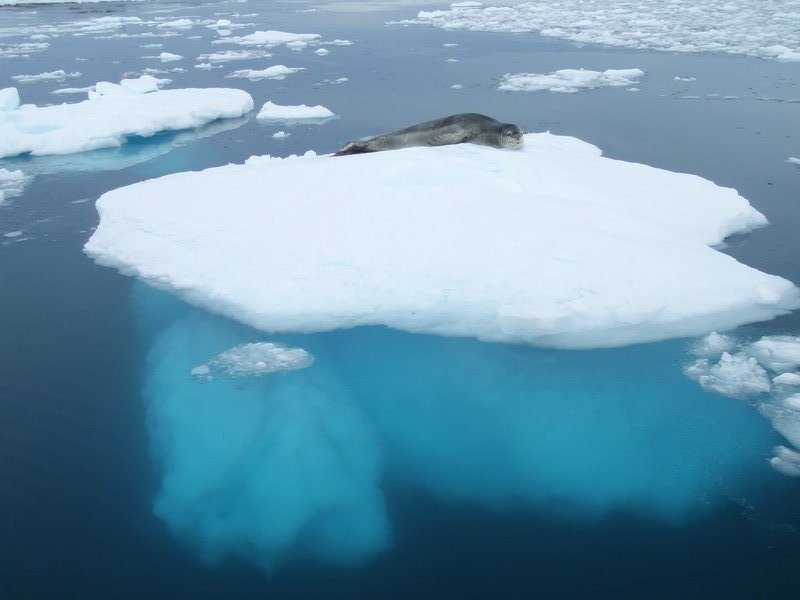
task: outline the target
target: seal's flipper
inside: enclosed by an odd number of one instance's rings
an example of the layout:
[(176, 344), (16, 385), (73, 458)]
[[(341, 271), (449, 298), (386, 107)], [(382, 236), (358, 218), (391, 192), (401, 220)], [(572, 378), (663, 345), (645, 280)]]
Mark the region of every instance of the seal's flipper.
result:
[(364, 153), (373, 152), (368, 147), (366, 142), (356, 141), (351, 141), (346, 143), (343, 147), (333, 154), (333, 156), (341, 156)]

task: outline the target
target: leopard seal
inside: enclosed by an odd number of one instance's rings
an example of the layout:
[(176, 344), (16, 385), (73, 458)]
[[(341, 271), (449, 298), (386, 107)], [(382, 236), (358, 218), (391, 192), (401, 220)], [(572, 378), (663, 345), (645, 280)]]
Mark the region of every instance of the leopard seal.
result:
[(395, 131), (383, 134), (369, 139), (348, 142), (332, 156), (341, 156), (420, 146), (439, 146), (466, 143), (471, 143), (500, 148), (519, 149), (523, 144), (523, 133), (517, 125), (504, 123), (488, 116), (476, 113), (462, 113), (424, 122)]

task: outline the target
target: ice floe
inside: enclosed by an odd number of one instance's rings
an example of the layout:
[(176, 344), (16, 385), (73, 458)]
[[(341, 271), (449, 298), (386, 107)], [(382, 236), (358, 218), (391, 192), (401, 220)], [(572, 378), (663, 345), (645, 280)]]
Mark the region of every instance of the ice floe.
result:
[(261, 46), (269, 48), (277, 46), (284, 45), (294, 42), (314, 42), (321, 39), (321, 35), (317, 34), (295, 33), (271, 30), (266, 31), (257, 31), (251, 34), (243, 36), (229, 37), (213, 41), (214, 44), (230, 43), (245, 46)]
[(257, 118), (262, 120), (291, 121), (328, 119), (336, 115), (329, 109), (321, 105), (310, 106), (304, 105), (279, 105), (267, 100), (257, 115)]
[(50, 72), (46, 72), (34, 75), (15, 75), (10, 78), (20, 83), (32, 83), (42, 81), (62, 81), (69, 78), (78, 78), (83, 74), (79, 72), (66, 73), (63, 69)]
[(176, 54), (167, 52), (163, 52), (156, 56), (147, 56), (143, 58), (152, 58), (159, 59), (162, 63), (169, 62), (173, 62), (178, 61), (183, 59), (183, 56)]
[(196, 366), (191, 369), (192, 376), (205, 381), (209, 381), (219, 378), (237, 378), (258, 376), (273, 373), (307, 368), (313, 364), (313, 356), (303, 349), (299, 348), (290, 348), (277, 344), (266, 342), (242, 344), (221, 352), (205, 363)]
[(800, 165), (800, 158), (793, 157), (789, 157), (786, 162), (790, 163), (791, 164)]
[(257, 50), (231, 50), (227, 51), (203, 54), (197, 57), (197, 60), (202, 61), (206, 61), (212, 63), (233, 61), (240, 60), (248, 60), (262, 58), (267, 58), (272, 56), (271, 54), (265, 51)]
[(291, 134), (281, 130), (274, 133), (271, 137), (275, 139), (284, 139), (290, 136)]
[(704, 388), (717, 393), (739, 399), (757, 397), (759, 410), (795, 449), (779, 446), (774, 449), (774, 455), (769, 462), (778, 471), (786, 475), (800, 476), (800, 413), (800, 394), (795, 391), (800, 382), (800, 336), (765, 336), (751, 343), (738, 343), (730, 337), (712, 333), (697, 344), (694, 351), (707, 357), (685, 366), (684, 373), (689, 377), (698, 381)]
[[(253, 109), (253, 101), (249, 94), (241, 90), (221, 88), (158, 90), (159, 79), (148, 76), (133, 80), (123, 80), (119, 85), (100, 81), (90, 93), (90, 99), (82, 102), (42, 107), (31, 105), (14, 106), (13, 101), (6, 110), (0, 111), (0, 158), (27, 153), (36, 155), (61, 154), (118, 146), (131, 136), (150, 136), (161, 131), (195, 128), (220, 118), (239, 117)], [(16, 90), (11, 94), (7, 89), (0, 92), (0, 98), (12, 97)]]
[(795, 0), (712, 0), (701, 2), (697, 0), (625, 0), (618, 2), (607, 0), (565, 0), (558, 2), (539, 0), (511, 6), (451, 6), (449, 10), (420, 11), (415, 19), (394, 22), (398, 24), (426, 24), (449, 30), (512, 32), (532, 32), (582, 43), (591, 43), (674, 52), (719, 52), (752, 56), (783, 61), (800, 61), (800, 6)]
[(287, 76), (298, 72), (305, 69), (302, 67), (287, 67), (283, 65), (275, 65), (264, 69), (259, 70), (255, 69), (249, 69), (237, 70), (225, 76), (229, 78), (246, 78), (252, 80), (272, 79), (283, 80)]
[[(244, 164), (170, 176), (106, 193), (97, 203), (101, 221), (85, 250), (101, 264), (114, 267), (202, 306), (268, 332), (319, 331), (362, 325), (384, 325), (401, 330), (557, 347), (602, 347), (693, 335), (775, 317), (800, 306), (800, 291), (789, 281), (755, 270), (710, 247), (731, 234), (764, 225), (767, 220), (734, 191), (698, 177), (605, 158), (597, 148), (575, 138), (528, 133), (523, 150), (507, 151), (471, 145), (409, 149), (339, 158), (310, 155), (285, 159), (257, 157)], [(287, 110), (268, 103), (263, 111)]]
[(612, 87), (627, 86), (638, 82), (638, 78), (643, 76), (644, 72), (639, 69), (609, 69), (602, 72), (582, 69), (562, 69), (548, 74), (522, 73), (505, 75), (498, 86), (500, 90), (509, 91), (547, 91), (563, 93), (574, 93), (584, 89), (592, 89), (604, 87)]
[(6, 199), (21, 194), (29, 179), (21, 170), (17, 170), (11, 171), (4, 168), (0, 168), (0, 204), (3, 204)]

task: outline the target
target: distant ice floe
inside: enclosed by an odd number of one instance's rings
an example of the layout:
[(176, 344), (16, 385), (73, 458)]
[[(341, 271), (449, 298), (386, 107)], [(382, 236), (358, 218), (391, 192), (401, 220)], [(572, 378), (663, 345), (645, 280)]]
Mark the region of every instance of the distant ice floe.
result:
[(562, 93), (574, 93), (581, 90), (605, 87), (612, 87), (627, 86), (638, 82), (638, 78), (643, 76), (644, 72), (639, 69), (609, 69), (601, 72), (597, 71), (580, 69), (563, 69), (547, 74), (524, 73), (514, 74), (506, 74), (502, 79), (498, 87), (504, 91), (546, 91)]
[(293, 68), (282, 65), (275, 65), (261, 70), (251, 69), (237, 70), (225, 76), (229, 78), (246, 78), (253, 81), (265, 79), (272, 79), (283, 80), (287, 76), (298, 72), (305, 69), (302, 67)]
[(0, 59), (9, 58), (28, 58), (31, 53), (40, 52), (48, 48), (50, 44), (47, 42), (25, 42), (21, 43), (0, 43)]
[(538, 0), (513, 6), (451, 5), (449, 10), (420, 11), (415, 19), (398, 21), (393, 24), (424, 24), (452, 30), (510, 32), (533, 32), (576, 42), (675, 52), (718, 52), (751, 56), (782, 61), (800, 61), (800, 5), (794, 0), (763, 0), (755, 3), (750, 0), (674, 0), (667, 2), (656, 0), (625, 0), (618, 2), (606, 0), (564, 0), (560, 2)]
[(794, 449), (778, 446), (769, 462), (777, 470), (785, 475), (800, 476), (800, 381), (800, 336), (767, 336), (750, 343), (740, 343), (728, 336), (711, 333), (693, 351), (704, 357), (684, 367), (684, 372), (687, 376), (698, 381), (705, 389), (738, 399), (757, 398), (759, 411), (769, 419), (775, 429), (788, 440)]
[(265, 120), (292, 121), (328, 119), (336, 115), (327, 108), (321, 105), (312, 106), (302, 105), (278, 105), (268, 100), (262, 107), (257, 115), (257, 119)]
[(30, 178), (24, 174), (21, 170), (17, 170), (11, 171), (4, 168), (0, 168), (0, 206), (4, 203), (6, 199), (21, 194), (23, 190)]
[(793, 157), (789, 157), (786, 162), (790, 163), (791, 164), (800, 165), (800, 158)]
[(272, 138), (277, 139), (283, 139), (288, 138), (291, 134), (281, 130), (282, 131), (278, 131), (271, 136)]
[[(576, 139), (545, 134), (526, 134), (524, 148), (516, 152), (466, 144), (435, 148), (413, 148), (347, 157), (254, 158), (244, 164), (170, 176), (109, 192), (97, 202), (101, 221), (85, 250), (101, 264), (135, 275), (194, 303), (268, 332), (307, 332), (380, 324), (407, 331), (567, 348), (607, 347), (699, 334), (775, 317), (800, 306), (800, 290), (787, 280), (757, 271), (710, 247), (732, 234), (765, 225), (767, 220), (734, 191), (697, 177), (604, 158), (598, 148)], [(296, 110), (267, 103), (261, 113), (291, 119), (301, 115)], [(298, 201), (285, 202), (287, 192)], [(270, 261), (250, 259), (269, 255)]]
[(157, 90), (162, 81), (150, 76), (135, 79), (122, 80), (119, 84), (99, 81), (89, 93), (89, 99), (82, 102), (42, 107), (31, 105), (19, 105), (19, 97), (15, 88), (0, 89), (0, 158), (27, 153), (35, 155), (62, 154), (119, 146), (130, 136), (150, 136), (162, 131), (194, 128), (221, 118), (239, 117), (253, 109), (253, 101), (249, 94), (241, 90), (221, 88)]
[(50, 72), (46, 72), (34, 75), (16, 75), (11, 77), (11, 79), (20, 83), (32, 83), (42, 81), (62, 81), (66, 79), (81, 77), (82, 73), (78, 72), (67, 73), (63, 69)]
[(178, 61), (183, 59), (184, 57), (180, 55), (172, 53), (167, 52), (163, 52), (156, 56), (146, 56), (143, 58), (158, 59), (163, 63)]
[(269, 48), (288, 44), (294, 42), (315, 42), (321, 40), (321, 35), (317, 34), (294, 33), (271, 30), (266, 31), (257, 31), (251, 34), (243, 36), (233, 36), (215, 40), (211, 43), (218, 44), (226, 44), (230, 43), (245, 46), (261, 46)]
[(676, 76), (672, 78), (674, 81), (685, 82), (692, 82), (697, 81), (695, 77)]
[(261, 58), (267, 58), (273, 55), (269, 53), (261, 50), (230, 50), (226, 51), (203, 54), (197, 57), (197, 60), (213, 63), (243, 60), (249, 60)]

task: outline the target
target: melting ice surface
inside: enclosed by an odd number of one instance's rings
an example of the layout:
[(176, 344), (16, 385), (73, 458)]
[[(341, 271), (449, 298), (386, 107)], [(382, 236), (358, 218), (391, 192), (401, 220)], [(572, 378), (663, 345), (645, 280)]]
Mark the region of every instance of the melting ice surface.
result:
[[(733, 233), (765, 225), (765, 218), (735, 192), (700, 178), (603, 158), (597, 148), (573, 138), (529, 133), (522, 151), (505, 151), (470, 145), (411, 149), (350, 157), (255, 157), (248, 163), (168, 176), (109, 192), (97, 202), (101, 223), (85, 247), (90, 256), (174, 295), (137, 284), (133, 299), (140, 328), (149, 348), (144, 387), (154, 453), (164, 477), (154, 507), (176, 535), (194, 544), (209, 562), (240, 554), (268, 568), (299, 557), (356, 564), (390, 546), (393, 533), (385, 486), (405, 486), (451, 501), (496, 509), (513, 508), (591, 519), (622, 511), (677, 523), (744, 491), (763, 474), (775, 436), (750, 407), (705, 391), (679, 372), (686, 342), (662, 340), (768, 318), (800, 305), (797, 289), (790, 282), (752, 269), (709, 247)], [(253, 360), (250, 350), (303, 349), (315, 362), (268, 372), (268, 360)], [(774, 456), (792, 466), (787, 447)], [(533, 345), (593, 350), (553, 350)]]

